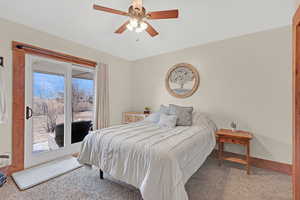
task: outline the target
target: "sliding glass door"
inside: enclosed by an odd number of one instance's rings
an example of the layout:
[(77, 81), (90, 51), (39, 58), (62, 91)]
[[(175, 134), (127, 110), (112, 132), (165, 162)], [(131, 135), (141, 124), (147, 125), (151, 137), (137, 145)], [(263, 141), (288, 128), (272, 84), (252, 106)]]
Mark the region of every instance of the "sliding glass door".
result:
[(34, 56), (26, 56), (26, 104), (25, 111), (26, 115), (25, 148), (25, 168), (27, 168), (66, 155), (78, 152), (80, 147), (80, 143), (86, 135), (91, 129), (93, 119), (94, 85), (94, 75), (93, 70), (85, 67), (74, 66), (69, 63), (65, 63)]

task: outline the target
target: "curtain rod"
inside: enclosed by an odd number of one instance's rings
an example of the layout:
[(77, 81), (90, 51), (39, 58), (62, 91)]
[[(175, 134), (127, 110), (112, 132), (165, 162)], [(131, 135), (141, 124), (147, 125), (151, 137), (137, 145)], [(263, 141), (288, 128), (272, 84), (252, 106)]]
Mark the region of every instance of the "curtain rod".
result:
[(50, 54), (56, 56), (58, 56), (64, 58), (64, 57), (67, 58), (71, 58), (68, 56), (64, 56), (58, 53), (53, 52), (48, 50), (44, 50), (39, 48), (32, 47), (23, 45), (16, 45), (16, 48), (21, 49), (28, 49), (36, 51), (43, 52), (49, 55)]
[[(87, 65), (90, 66), (95, 66), (98, 64), (92, 61), (87, 60), (80, 58), (69, 55), (58, 53), (50, 50), (44, 49), (39, 48), (25, 45), (21, 44), (17, 44), (15, 47), (18, 49), (26, 49), (31, 50), (42, 53), (47, 55), (54, 56), (64, 59), (66, 59), (70, 61), (74, 61), (75, 65), (78, 61), (82, 62), (81, 64)], [(76, 63), (76, 59), (77, 61)]]
[(16, 48), (21, 49), (28, 49), (40, 51), (49, 53), (49, 51), (40, 49), (38, 48), (28, 46), (22, 45), (16, 45)]

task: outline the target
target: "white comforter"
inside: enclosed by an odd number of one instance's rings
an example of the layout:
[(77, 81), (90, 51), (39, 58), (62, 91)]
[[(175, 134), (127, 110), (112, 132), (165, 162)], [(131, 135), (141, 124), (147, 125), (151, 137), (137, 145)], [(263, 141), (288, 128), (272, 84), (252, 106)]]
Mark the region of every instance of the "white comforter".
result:
[(96, 131), (86, 136), (82, 144), (81, 152), (78, 159), (80, 163), (97, 166), (115, 178), (139, 188), (144, 200), (189, 200), (184, 186), (188, 179), (196, 172), (206, 159), (213, 149), (216, 143), (214, 134), (215, 126), (209, 123), (202, 123), (188, 127), (179, 126), (173, 129), (165, 129), (161, 128), (156, 124), (144, 121), (127, 125), (120, 125)]

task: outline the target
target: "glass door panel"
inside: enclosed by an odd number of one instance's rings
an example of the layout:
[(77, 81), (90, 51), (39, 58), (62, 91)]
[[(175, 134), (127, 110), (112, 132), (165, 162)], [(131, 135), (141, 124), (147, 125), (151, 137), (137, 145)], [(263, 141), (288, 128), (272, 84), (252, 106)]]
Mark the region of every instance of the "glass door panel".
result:
[(64, 129), (65, 117), (64, 112), (65, 84), (65, 80), (64, 75), (33, 71), (33, 84), (32, 111), (33, 109), (32, 118), (32, 152), (37, 153), (46, 151), (55, 150), (59, 148), (64, 147), (64, 135), (65, 137)]
[(71, 93), (70, 88), (69, 90), (71, 84), (67, 81), (70, 77), (69, 72), (71, 68), (71, 64), (48, 59), (36, 56), (26, 55), (26, 64), (25, 101), (25, 105), (26, 121), (25, 126), (26, 130), (24, 134), (25, 140), (25, 153), (24, 166), (27, 168), (67, 155), (73, 152), (68, 145), (70, 134), (70, 113), (70, 103), (69, 93)]
[(77, 67), (73, 67), (72, 72), (72, 116), (71, 139), (72, 144), (76, 143), (81, 142), (91, 129), (94, 116), (94, 75), (93, 71), (83, 68)]

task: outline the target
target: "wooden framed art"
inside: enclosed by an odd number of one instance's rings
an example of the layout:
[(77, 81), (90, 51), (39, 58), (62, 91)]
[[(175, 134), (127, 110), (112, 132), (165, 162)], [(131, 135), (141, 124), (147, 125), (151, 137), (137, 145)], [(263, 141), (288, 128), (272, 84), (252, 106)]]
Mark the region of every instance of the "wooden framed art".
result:
[(171, 95), (177, 98), (186, 98), (192, 96), (197, 90), (199, 86), (200, 78), (199, 79), (199, 74), (196, 68), (190, 64), (184, 63), (179, 63), (170, 68), (166, 75), (165, 84), (168, 91)]

